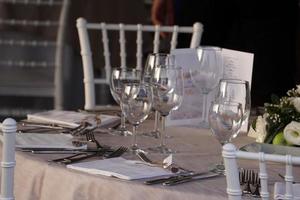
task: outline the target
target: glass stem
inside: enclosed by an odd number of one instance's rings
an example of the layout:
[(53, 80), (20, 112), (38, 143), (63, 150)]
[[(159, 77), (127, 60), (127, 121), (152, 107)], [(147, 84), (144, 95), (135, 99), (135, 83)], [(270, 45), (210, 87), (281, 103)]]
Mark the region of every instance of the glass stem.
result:
[(132, 149), (134, 150), (138, 149), (137, 142), (137, 137), (136, 139), (137, 133), (137, 129), (138, 125), (133, 125), (133, 130), (132, 135), (133, 133), (133, 138)]
[(155, 115), (154, 130), (156, 132), (158, 132), (159, 128), (159, 123), (160, 113), (157, 111), (155, 111)]
[(126, 128), (125, 124), (126, 120), (125, 116), (123, 112), (121, 112), (121, 122), (120, 126), (121, 130), (124, 130)]
[(161, 116), (161, 125), (160, 140), (160, 144), (161, 142), (160, 146), (163, 147), (165, 146), (165, 139), (166, 141), (165, 132), (165, 116)]
[(205, 93), (203, 95), (203, 100), (202, 115), (202, 121), (204, 122), (208, 121), (206, 120), (207, 118), (207, 99), (208, 95), (209, 94)]

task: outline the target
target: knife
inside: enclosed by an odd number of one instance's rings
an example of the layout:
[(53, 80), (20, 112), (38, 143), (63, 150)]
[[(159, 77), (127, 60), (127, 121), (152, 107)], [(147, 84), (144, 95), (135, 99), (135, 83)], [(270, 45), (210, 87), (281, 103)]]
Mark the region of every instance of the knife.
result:
[(173, 180), (168, 180), (170, 181), (163, 182), (163, 185), (167, 186), (171, 186), (175, 185), (189, 182), (199, 180), (211, 178), (216, 177), (221, 175), (223, 174), (216, 173), (212, 173), (214, 174), (200, 175), (195, 175), (187, 176)]
[(166, 177), (161, 178), (157, 178), (145, 181), (144, 183), (147, 185), (151, 185), (164, 183), (170, 181), (174, 181), (181, 178), (193, 176), (198, 176), (203, 175), (209, 173), (207, 172), (201, 172), (197, 173), (189, 172), (187, 173), (183, 173), (179, 174)]

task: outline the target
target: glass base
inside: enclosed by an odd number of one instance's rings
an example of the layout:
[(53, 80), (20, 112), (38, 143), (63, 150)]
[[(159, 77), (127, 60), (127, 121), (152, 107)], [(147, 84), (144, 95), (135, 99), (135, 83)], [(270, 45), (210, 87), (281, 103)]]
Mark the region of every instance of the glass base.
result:
[(159, 145), (161, 146), (153, 147), (148, 148), (149, 151), (154, 153), (169, 154), (177, 153), (176, 151), (171, 149), (164, 145)]
[(120, 126), (120, 128), (112, 130), (109, 132), (113, 135), (120, 136), (131, 136), (132, 134), (133, 133), (127, 130), (128, 129), (122, 128)]
[(223, 163), (218, 163), (220, 164), (215, 164), (209, 167), (209, 171), (221, 174), (224, 174), (225, 176), (225, 171), (226, 173), (225, 168), (225, 167)]
[(160, 132), (158, 131), (151, 131), (149, 132), (145, 132), (140, 134), (141, 136), (152, 137), (157, 139), (160, 138)]
[(209, 123), (208, 121), (201, 121), (198, 125), (200, 126), (198, 127), (205, 128), (210, 128)]

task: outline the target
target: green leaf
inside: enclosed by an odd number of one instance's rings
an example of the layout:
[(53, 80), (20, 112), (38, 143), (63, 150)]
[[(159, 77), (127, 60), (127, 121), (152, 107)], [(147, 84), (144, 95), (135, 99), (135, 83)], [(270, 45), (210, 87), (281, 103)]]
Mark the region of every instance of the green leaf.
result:
[(271, 144), (272, 142), (272, 141), (277, 134), (278, 133), (283, 130), (283, 129), (285, 126), (284, 124), (280, 124), (279, 126), (275, 128), (271, 131), (270, 128), (267, 132), (269, 133), (265, 139), (264, 143), (268, 143)]

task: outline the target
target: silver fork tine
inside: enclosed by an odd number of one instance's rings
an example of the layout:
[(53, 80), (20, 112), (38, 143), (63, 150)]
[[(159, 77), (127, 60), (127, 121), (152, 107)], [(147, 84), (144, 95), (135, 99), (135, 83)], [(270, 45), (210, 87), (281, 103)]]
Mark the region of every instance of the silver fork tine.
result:
[(128, 150), (127, 147), (122, 146), (120, 147), (114, 151), (108, 154), (109, 155), (104, 155), (105, 158), (109, 158), (118, 157), (120, 156)]
[(138, 152), (137, 154), (140, 159), (145, 162), (152, 164), (154, 162), (149, 158), (142, 152)]
[(100, 145), (100, 143), (96, 140), (94, 135), (92, 131), (93, 130), (86, 132), (86, 138), (87, 140), (95, 143), (97, 147), (97, 149), (102, 149), (103, 147), (104, 146)]

